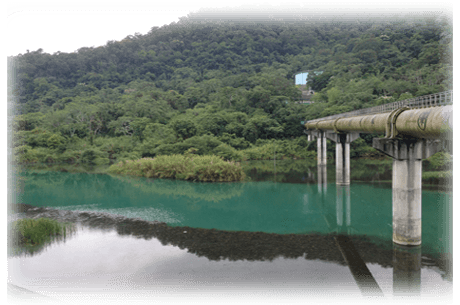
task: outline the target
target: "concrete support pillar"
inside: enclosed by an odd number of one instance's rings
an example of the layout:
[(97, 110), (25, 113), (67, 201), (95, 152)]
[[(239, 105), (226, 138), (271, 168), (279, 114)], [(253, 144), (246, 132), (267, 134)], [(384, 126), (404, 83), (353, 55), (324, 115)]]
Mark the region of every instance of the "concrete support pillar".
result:
[(320, 131), (318, 132), (317, 143), (317, 154), (318, 166), (327, 164), (327, 148), (325, 132), (324, 131)]
[(439, 144), (439, 140), (432, 140), (409, 138), (411, 139), (383, 139), (373, 138), (373, 147), (378, 150), (393, 158), (392, 196), (393, 216), (393, 242), (402, 245), (416, 246), (421, 244), (421, 234), (422, 200), (421, 195), (422, 159), (427, 158), (438, 151)]
[(337, 143), (336, 146), (336, 183), (339, 185), (350, 185), (350, 145), (349, 141), (344, 143)]
[(358, 138), (359, 138), (359, 133), (344, 133), (342, 134), (328, 134), (328, 138), (336, 143), (336, 181), (337, 185), (350, 185), (350, 143)]

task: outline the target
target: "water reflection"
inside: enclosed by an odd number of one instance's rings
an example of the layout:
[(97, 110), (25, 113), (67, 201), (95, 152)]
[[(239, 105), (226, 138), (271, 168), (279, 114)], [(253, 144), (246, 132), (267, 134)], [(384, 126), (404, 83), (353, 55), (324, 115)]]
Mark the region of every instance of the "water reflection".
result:
[[(40, 254), (48, 250), (54, 244), (64, 244), (70, 239), (74, 237), (76, 233), (76, 229), (75, 225), (67, 223), (66, 226), (65, 231), (61, 232), (61, 234), (53, 236), (48, 240), (39, 244), (33, 245), (29, 244), (25, 244), (22, 236), (14, 234), (12, 228), (14, 222), (26, 216), (23, 214), (15, 214), (8, 218), (8, 227), (7, 231), (8, 255), (11, 256), (32, 256)], [(16, 211), (21, 210), (32, 208), (31, 206), (25, 207), (23, 205), (15, 206)]]
[(420, 295), (421, 289), (421, 282), (422, 250), (421, 246), (415, 246), (411, 247), (394, 244), (393, 255), (393, 294), (401, 296), (414, 295)]
[[(224, 184), (210, 184), (115, 176), (60, 173), (26, 172), (19, 183), (21, 196), (15, 199), (35, 205), (18, 205), (24, 217), (47, 217), (64, 221), (71, 221), (96, 230), (105, 230), (124, 238), (131, 237), (147, 240), (155, 239), (164, 245), (169, 245), (186, 250), (195, 257), (201, 257), (213, 262), (226, 261), (260, 261), (273, 262), (280, 258), (296, 259), (312, 265), (315, 260), (332, 263), (343, 268), (352, 275), (363, 294), (379, 294), (383, 288), (376, 285), (375, 279), (379, 280), (371, 266), (375, 264), (389, 272), (395, 295), (411, 289), (414, 294), (420, 293), (421, 267), (428, 267), (445, 279), (450, 277), (443, 253), (449, 253), (450, 249), (444, 240), (449, 237), (445, 228), (438, 224), (446, 222), (446, 203), (450, 195), (424, 192), (423, 225), (424, 242), (418, 256), (395, 250), (391, 238), (391, 188), (384, 188), (376, 184), (355, 183), (350, 186), (338, 186), (334, 183), (327, 185), (327, 177), (334, 181), (334, 170), (328, 175), (326, 166), (309, 166), (278, 162), (270, 162), (261, 162), (249, 169), (254, 175), (251, 182)], [(367, 174), (370, 180), (377, 175)], [(417, 261), (420, 268), (408, 267), (415, 266)], [(40, 206), (57, 208), (36, 208)]]
[[(17, 204), (15, 210), (21, 212), (23, 217), (35, 218), (44, 217), (55, 219), (59, 221), (76, 223), (91, 228), (109, 231), (114, 229), (120, 236), (132, 236), (148, 240), (154, 238), (160, 240), (162, 244), (168, 244), (177, 246), (182, 249), (187, 248), (189, 252), (206, 257), (211, 260), (219, 260), (224, 258), (232, 260), (271, 260), (280, 256), (287, 258), (305, 257), (307, 259), (318, 259), (345, 264), (345, 260), (337, 247), (337, 238), (341, 244), (346, 243), (355, 247), (355, 251), (365, 261), (376, 263), (384, 267), (391, 267), (395, 262), (399, 264), (409, 256), (398, 247), (399, 252), (395, 252), (392, 241), (361, 235), (350, 236), (332, 233), (326, 234), (315, 233), (307, 234), (284, 234), (238, 231), (228, 231), (212, 229), (193, 228), (188, 226), (172, 227), (162, 222), (128, 218), (115, 215), (100, 213), (57, 210), (49, 208), (39, 208), (24, 204)], [(398, 260), (393, 259), (394, 253), (398, 254)], [(432, 257), (430, 265), (437, 261)], [(432, 256), (426, 252), (427, 257)]]
[[(333, 233), (285, 234), (239, 231), (229, 231), (188, 227), (187, 226), (173, 227), (161, 222), (154, 222), (101, 213), (57, 210), (48, 208), (39, 208), (28, 205), (18, 204), (14, 209), (24, 217), (36, 218), (45, 217), (67, 222), (72, 222), (88, 228), (110, 232), (115, 232), (121, 237), (133, 237), (137, 239), (151, 240), (155, 239), (165, 246), (169, 245), (184, 249), (197, 257), (204, 257), (211, 261), (273, 261), (278, 258), (293, 259), (304, 259), (310, 261), (318, 260), (333, 263), (340, 266), (347, 266), (362, 294), (368, 296), (378, 296), (383, 294), (374, 276), (368, 269), (367, 264), (377, 264), (384, 268), (393, 268), (393, 290), (395, 295), (409, 295), (420, 294), (421, 272), (421, 267), (426, 266), (442, 268), (442, 264), (428, 253), (423, 254), (426, 260), (422, 261), (422, 247), (413, 248), (395, 247), (391, 241), (363, 235), (350, 235)], [(40, 253), (32, 253), (31, 257)], [(122, 238), (119, 242), (124, 243)], [(342, 223), (347, 224), (346, 220)]]
[(317, 173), (318, 177), (317, 181), (318, 187), (318, 193), (323, 194), (327, 194), (327, 166), (325, 165), (318, 165), (317, 168)]
[(350, 185), (336, 185), (336, 203), (337, 225), (337, 233), (346, 233), (351, 234), (351, 208), (350, 189)]

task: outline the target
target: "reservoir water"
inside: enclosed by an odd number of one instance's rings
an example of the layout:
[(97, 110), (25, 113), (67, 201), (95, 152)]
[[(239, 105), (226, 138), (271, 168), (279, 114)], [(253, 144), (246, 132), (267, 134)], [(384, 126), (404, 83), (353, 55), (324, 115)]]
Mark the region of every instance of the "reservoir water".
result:
[(391, 163), (378, 161), (352, 161), (352, 184), (348, 187), (336, 186), (333, 165), (322, 171), (304, 160), (292, 161), (251, 162), (244, 164), (249, 181), (232, 183), (206, 183), (84, 173), (57, 172), (31, 168), (17, 168), (13, 180), (14, 204), (16, 212), (9, 215), (9, 221), (24, 217), (47, 217), (74, 223), (75, 231), (63, 240), (8, 255), (10, 289), (29, 291), (32, 297), (60, 301), (99, 300), (183, 298), (214, 298), (271, 299), (325, 297), (354, 299), (368, 296), (394, 299), (400, 296), (431, 298), (450, 295), (452, 290), (450, 213), (452, 190), (424, 187), (422, 195), (422, 247), (396, 247), (392, 242)]

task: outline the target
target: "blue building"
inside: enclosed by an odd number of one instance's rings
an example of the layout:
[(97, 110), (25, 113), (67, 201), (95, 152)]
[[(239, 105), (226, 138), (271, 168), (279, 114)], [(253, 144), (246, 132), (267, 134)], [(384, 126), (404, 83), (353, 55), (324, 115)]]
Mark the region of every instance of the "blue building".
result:
[[(300, 72), (295, 75), (295, 85), (306, 85), (307, 81), (306, 82), (309, 72), (309, 71), (304, 71), (306, 72)], [(319, 75), (323, 73), (323, 71), (310, 71), (311, 72), (315, 75)]]

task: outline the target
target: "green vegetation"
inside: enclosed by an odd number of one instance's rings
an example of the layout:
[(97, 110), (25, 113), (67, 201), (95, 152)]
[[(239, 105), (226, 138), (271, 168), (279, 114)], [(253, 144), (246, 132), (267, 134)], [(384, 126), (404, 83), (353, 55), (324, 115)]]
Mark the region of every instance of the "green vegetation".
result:
[(240, 164), (232, 161), (225, 161), (221, 158), (216, 156), (208, 156), (172, 155), (170, 156), (158, 156), (154, 158), (144, 158), (133, 161), (129, 160), (112, 165), (108, 170), (109, 173), (116, 174), (123, 174), (137, 176), (143, 176), (149, 178), (168, 178), (184, 180), (221, 182), (236, 181), (240, 181), (245, 178), (245, 174)]
[(452, 179), (453, 175), (452, 171), (453, 167), (453, 159), (451, 155), (445, 152), (438, 152), (426, 160), (423, 161), (425, 166), (427, 170), (422, 172), (422, 182), (429, 184), (443, 184), (448, 185), (452, 183)]
[(433, 184), (448, 185), (452, 183), (452, 179), (453, 175), (452, 176), (452, 171), (430, 171), (426, 172), (422, 172), (422, 183)]
[(45, 243), (49, 242), (54, 238), (61, 236), (65, 237), (70, 228), (70, 224), (66, 224), (57, 222), (57, 221), (45, 218), (40, 218), (38, 219), (21, 219), (14, 222), (12, 226), (12, 235), (16, 238), (15, 242), (19, 245), (32, 246), (41, 245)]
[[(8, 58), (8, 101), (15, 105), (13, 152), (16, 163), (71, 163), (101, 166), (123, 161), (186, 153), (192, 148), (195, 155), (215, 155), (234, 161), (271, 159), (275, 148), (277, 158), (316, 158), (316, 148), (306, 141), (302, 121), (451, 89), (451, 63), (452, 38), (449, 22), (436, 16), (423, 18), (405, 16), (400, 18), (379, 20), (335, 18), (331, 21), (314, 18), (298, 21), (266, 15), (266, 22), (261, 15), (254, 16), (255, 23), (237, 16), (220, 16), (215, 20), (206, 12), (191, 14), (172, 24), (153, 28), (145, 35), (138, 34), (95, 48), (82, 48), (75, 52), (47, 54), (40, 49)], [(308, 83), (316, 92), (310, 105), (298, 103), (302, 92), (294, 85), (294, 73), (307, 70), (324, 72), (322, 74), (308, 73)], [(372, 135), (352, 143), (352, 156), (377, 157), (381, 155), (371, 148)], [(328, 154), (333, 156), (334, 146), (328, 144)]]

